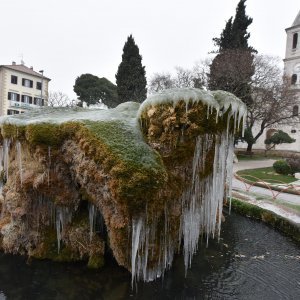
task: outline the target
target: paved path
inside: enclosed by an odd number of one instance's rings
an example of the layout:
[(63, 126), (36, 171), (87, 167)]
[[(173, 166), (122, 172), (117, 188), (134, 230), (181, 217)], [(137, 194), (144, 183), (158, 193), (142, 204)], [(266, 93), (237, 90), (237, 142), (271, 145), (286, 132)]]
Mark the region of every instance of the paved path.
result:
[[(249, 169), (268, 167), (272, 166), (275, 160), (269, 159), (265, 159), (267, 160), (260, 160), (238, 161), (240, 162), (234, 164), (233, 169), (234, 173), (240, 170)], [(294, 204), (300, 205), (300, 196), (286, 193), (282, 192), (276, 198), (276, 199), (288, 202)], [(250, 193), (254, 193), (260, 195), (271, 197), (273, 196), (271, 191), (268, 189), (263, 188), (254, 186), (252, 186), (249, 191)], [(233, 176), (233, 179), (232, 184), (233, 190), (246, 192), (246, 188), (245, 184), (241, 181), (240, 181)], [(274, 191), (272, 192), (276, 193), (278, 192)]]

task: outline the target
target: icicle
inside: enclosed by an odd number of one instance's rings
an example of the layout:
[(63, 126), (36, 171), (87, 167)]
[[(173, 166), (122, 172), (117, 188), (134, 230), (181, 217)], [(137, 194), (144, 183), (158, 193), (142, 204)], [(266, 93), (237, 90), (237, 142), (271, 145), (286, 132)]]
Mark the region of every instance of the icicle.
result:
[(19, 168), (19, 173), (21, 186), (22, 186), (23, 180), (22, 163), (22, 151), (21, 144), (18, 140), (16, 143), (16, 147), (17, 157)]
[(11, 143), (9, 139), (4, 139), (3, 144), (3, 169), (5, 173), (6, 179), (7, 181), (8, 179), (9, 162), (9, 155), (10, 143)]
[(232, 196), (231, 198), (232, 190), (232, 184), (233, 166), (234, 147), (234, 136), (232, 133), (228, 138), (228, 149), (226, 165), (226, 184), (228, 188), (226, 190), (227, 194), (226, 197), (229, 197), (229, 215), (231, 212), (231, 202)]
[(3, 146), (0, 146), (0, 174), (1, 174), (3, 170), (3, 166), (4, 156)]
[(63, 232), (66, 225), (71, 222), (72, 217), (72, 213), (70, 212), (68, 207), (58, 207), (60, 206), (56, 207), (56, 228), (57, 236), (58, 254), (60, 251), (60, 249), (62, 237)]
[(48, 187), (50, 184), (50, 176), (51, 160), (51, 148), (52, 147), (48, 146), (48, 166), (47, 173), (48, 183)]
[(90, 242), (92, 239), (93, 233), (95, 232), (96, 220), (97, 211), (95, 205), (91, 203), (90, 202), (88, 207), (89, 211), (89, 220), (90, 236)]
[(132, 271), (131, 269), (132, 275), (132, 288), (133, 286), (134, 280), (135, 280), (137, 275), (139, 275), (135, 272), (139, 270), (136, 270), (137, 260), (139, 246), (140, 240), (140, 236), (142, 228), (143, 221), (142, 218), (138, 218), (140, 219), (133, 219), (132, 222), (132, 250), (131, 261), (131, 265)]

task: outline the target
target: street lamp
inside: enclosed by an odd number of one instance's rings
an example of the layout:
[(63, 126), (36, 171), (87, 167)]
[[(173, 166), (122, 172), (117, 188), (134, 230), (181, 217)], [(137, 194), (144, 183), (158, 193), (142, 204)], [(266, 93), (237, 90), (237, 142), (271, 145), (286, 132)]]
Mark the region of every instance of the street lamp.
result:
[(41, 91), (40, 102), (40, 106), (42, 106), (42, 101), (43, 91), (42, 93), (43, 89), (43, 76), (44, 70), (40, 70), (39, 73), (41, 73), (42, 77), (41, 78)]

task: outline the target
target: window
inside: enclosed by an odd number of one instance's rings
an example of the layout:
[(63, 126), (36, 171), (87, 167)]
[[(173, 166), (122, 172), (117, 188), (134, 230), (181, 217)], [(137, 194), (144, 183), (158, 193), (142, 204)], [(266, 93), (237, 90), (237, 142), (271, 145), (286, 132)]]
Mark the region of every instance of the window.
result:
[(10, 92), (8, 92), (8, 100), (16, 101), (20, 101), (20, 95), (16, 93)]
[(293, 106), (293, 116), (298, 116), (299, 112), (299, 108), (298, 105), (294, 105), (296, 106)]
[(296, 133), (297, 132), (294, 128), (293, 130), (292, 128), (291, 133)]
[(19, 111), (10, 109), (7, 110), (7, 115), (10, 115), (19, 114)]
[(293, 74), (291, 78), (291, 84), (294, 85), (296, 84), (297, 80), (297, 74)]
[(17, 76), (11, 75), (11, 83), (13, 84), (17, 84), (18, 78)]
[(35, 105), (44, 106), (44, 99), (43, 99), (36, 97), (34, 99), (34, 103)]
[(32, 104), (32, 97), (31, 96), (23, 95), (22, 94), (21, 101), (22, 102), (28, 104)]
[(36, 89), (41, 90), (42, 88), (42, 83), (40, 82), (36, 82)]
[(22, 84), (23, 86), (32, 88), (33, 86), (33, 81), (28, 79), (23, 78), (22, 80)]
[(293, 41), (292, 48), (293, 49), (297, 48), (298, 38), (298, 33), (294, 33), (293, 37)]

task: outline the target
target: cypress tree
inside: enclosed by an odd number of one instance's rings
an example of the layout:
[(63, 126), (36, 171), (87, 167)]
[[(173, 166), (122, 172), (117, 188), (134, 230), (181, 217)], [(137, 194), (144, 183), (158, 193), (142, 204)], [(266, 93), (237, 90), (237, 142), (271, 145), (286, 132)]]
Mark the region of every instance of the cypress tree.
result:
[(142, 102), (146, 99), (147, 91), (146, 87), (147, 83), (145, 75), (145, 68), (142, 64), (142, 57), (139, 53), (139, 48), (135, 43), (134, 39), (131, 34), (127, 40), (125, 44), (123, 49), (122, 60), (118, 68), (117, 74), (115, 75), (116, 79), (118, 97), (120, 102), (125, 102), (129, 101)]
[(247, 32), (248, 27), (252, 22), (252, 18), (247, 16), (245, 10), (246, 6), (245, 5), (246, 0), (240, 0), (237, 6), (234, 20), (232, 22), (232, 17), (227, 21), (226, 25), (219, 38), (214, 38), (213, 40), (216, 46), (218, 46), (218, 53), (212, 62), (210, 68), (210, 72), (208, 85), (211, 90), (221, 89), (233, 93), (248, 105), (250, 105), (252, 101), (250, 87), (251, 78), (254, 74), (253, 59), (253, 52), (257, 51), (248, 45), (248, 40), (251, 34)]
[(224, 29), (221, 34), (220, 38), (213, 38), (215, 45), (219, 47), (219, 51), (224, 50), (222, 49), (227, 49), (231, 48), (232, 38), (232, 16), (227, 22)]

